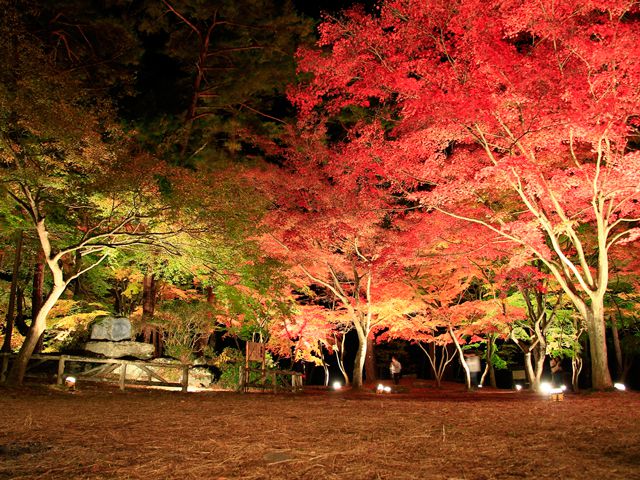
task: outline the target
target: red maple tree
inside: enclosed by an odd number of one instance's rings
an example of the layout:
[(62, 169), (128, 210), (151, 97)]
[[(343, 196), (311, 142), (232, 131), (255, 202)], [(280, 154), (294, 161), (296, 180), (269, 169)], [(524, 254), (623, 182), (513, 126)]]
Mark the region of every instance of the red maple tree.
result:
[(337, 18), (327, 17), (320, 27), (319, 49), (299, 52), (299, 67), (306, 80), (289, 95), (300, 111), (301, 124), (311, 131), (334, 123), (347, 112), (366, 111), (356, 121), (342, 125), (348, 133), (331, 145), (345, 176), (371, 169), (395, 189), (420, 204), (485, 228), (521, 248), (512, 261), (514, 267), (535, 257), (556, 279), (586, 323), (589, 333), (593, 388), (612, 387), (608, 366), (603, 302), (609, 279), (609, 255), (617, 245), (635, 240), (640, 234), (636, 225), (640, 217), (640, 153), (638, 147), (640, 84), (640, 18), (637, 4), (621, 0), (572, 2), (568, 0), (538, 2), (461, 0), (388, 0), (373, 17), (356, 8)]
[(304, 141), (297, 141), (297, 148), (289, 153), (285, 167), (273, 167), (252, 171), (252, 178), (272, 200), (274, 206), (264, 220), (269, 233), (263, 236), (262, 246), (269, 254), (279, 257), (292, 266), (292, 280), (299, 290), (309, 291), (309, 286), (314, 285), (330, 293), (334, 309), (326, 308), (333, 325), (342, 325), (342, 330), (355, 329), (359, 341), (353, 373), (352, 385), (357, 388), (363, 386), (363, 370), (374, 331), (393, 319), (414, 310), (415, 292), (404, 280), (406, 273), (404, 264), (410, 256), (411, 247), (402, 241), (402, 208), (395, 209), (386, 189), (374, 185), (367, 171), (355, 177), (341, 176), (339, 171), (333, 169), (322, 148), (306, 148)]

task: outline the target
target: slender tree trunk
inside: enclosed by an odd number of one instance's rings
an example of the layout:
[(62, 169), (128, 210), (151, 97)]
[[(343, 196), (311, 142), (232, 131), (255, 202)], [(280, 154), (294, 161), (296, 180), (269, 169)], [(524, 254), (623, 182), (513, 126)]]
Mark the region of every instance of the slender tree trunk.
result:
[(344, 363), (344, 351), (346, 334), (342, 334), (339, 344), (340, 345), (338, 348), (338, 340), (334, 333), (334, 339), (336, 347), (334, 350), (339, 369), (344, 379), (345, 386), (350, 385), (350, 380), (345, 368)]
[(577, 355), (572, 358), (572, 388), (573, 392), (578, 393), (579, 391), (579, 376), (582, 369), (583, 362), (581, 356)]
[(329, 369), (327, 364), (324, 358), (324, 355), (322, 355), (322, 364), (324, 372), (324, 385), (325, 387), (328, 386), (329, 382)]
[(618, 379), (622, 379), (624, 369), (623, 364), (623, 356), (620, 342), (619, 333), (617, 326), (617, 321), (614, 317), (611, 320), (611, 326), (612, 340), (614, 348), (616, 361), (616, 376)]
[(493, 363), (493, 355), (496, 347), (495, 344), (495, 335), (489, 335), (487, 345), (487, 358), (486, 360), (487, 364), (487, 368), (489, 376), (489, 383), (492, 388), (497, 388), (495, 370)]
[[(435, 344), (431, 342), (428, 346), (429, 354), (432, 356), (430, 357), (435, 359), (437, 354), (437, 350)], [(433, 366), (432, 364), (432, 368), (429, 374), (429, 379), (433, 373), (435, 378), (436, 377), (437, 377)], [(437, 381), (438, 385), (439, 387), (440, 385), (440, 381)]]
[(468, 366), (464, 358), (464, 354), (456, 336), (453, 330), (453, 328), (449, 327), (449, 333), (459, 355), (460, 361), (465, 373), (465, 379), (467, 390), (472, 390), (470, 371)]
[(7, 307), (5, 334), (4, 341), (1, 350), (3, 352), (11, 352), (11, 343), (13, 331), (15, 306), (16, 300), (19, 277), (19, 270), (21, 262), (23, 241), (23, 233), (21, 229), (17, 234), (16, 245), (16, 249), (12, 275), (8, 308)]
[(440, 356), (437, 355), (438, 350), (435, 344), (431, 343), (425, 348), (420, 341), (418, 345), (425, 354), (431, 367), (431, 372), (433, 373), (436, 385), (440, 389), (443, 376), (447, 367), (455, 356), (450, 354), (448, 345), (442, 345), (440, 349)]
[(373, 339), (370, 334), (367, 338), (367, 346), (364, 366), (366, 381), (371, 382), (376, 381), (378, 376), (376, 371), (375, 354), (375, 343)]

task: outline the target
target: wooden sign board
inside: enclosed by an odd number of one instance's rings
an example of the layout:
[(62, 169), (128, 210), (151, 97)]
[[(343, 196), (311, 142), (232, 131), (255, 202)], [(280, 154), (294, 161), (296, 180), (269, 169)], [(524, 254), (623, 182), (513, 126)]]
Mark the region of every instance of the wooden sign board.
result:
[(266, 350), (265, 348), (265, 344), (256, 342), (246, 342), (246, 357), (247, 361), (256, 361), (263, 362), (265, 357)]

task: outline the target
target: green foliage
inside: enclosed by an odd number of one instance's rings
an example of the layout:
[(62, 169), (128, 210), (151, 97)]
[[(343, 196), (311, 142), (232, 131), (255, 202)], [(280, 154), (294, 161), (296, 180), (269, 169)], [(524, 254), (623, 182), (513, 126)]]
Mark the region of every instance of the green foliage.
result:
[[(240, 370), (245, 366), (245, 359), (243, 353), (235, 348), (227, 347), (217, 356), (209, 362), (220, 370), (221, 374), (218, 380), (218, 385), (223, 388), (237, 390), (240, 386)], [(273, 385), (273, 380), (272, 376), (268, 374), (269, 370), (277, 369), (278, 367), (271, 354), (267, 351), (265, 359), (265, 366), (267, 374), (263, 384), (268, 387)], [(260, 372), (254, 371), (250, 373), (250, 381), (254, 381), (263, 380)], [(261, 370), (261, 362), (249, 362), (249, 368), (255, 370)], [(276, 376), (276, 380), (280, 386), (284, 386), (285, 380)]]
[(277, 320), (290, 315), (293, 307), (293, 302), (286, 294), (288, 284), (287, 280), (283, 275), (283, 266), (275, 260), (265, 257), (242, 265), (237, 269), (238, 275), (236, 283), (220, 283), (215, 289), (218, 303), (224, 308), (226, 315), (236, 320), (228, 325), (228, 332), (244, 340), (267, 340), (270, 325)]
[(582, 347), (580, 341), (580, 335), (582, 331), (578, 328), (579, 322), (578, 317), (567, 312), (559, 312), (554, 321), (547, 330), (547, 354), (554, 358), (572, 358), (581, 355)]
[(226, 347), (220, 354), (211, 360), (211, 364), (218, 368), (221, 372), (218, 382), (218, 385), (227, 389), (237, 389), (239, 385), (240, 369), (244, 364), (244, 355), (240, 350), (230, 347)]
[(59, 300), (51, 312), (47, 321), (47, 332), (45, 338), (45, 352), (76, 352), (82, 349), (82, 345), (89, 340), (90, 329), (90, 325), (97, 317), (110, 314), (102, 304), (93, 302), (79, 301), (71, 299)]

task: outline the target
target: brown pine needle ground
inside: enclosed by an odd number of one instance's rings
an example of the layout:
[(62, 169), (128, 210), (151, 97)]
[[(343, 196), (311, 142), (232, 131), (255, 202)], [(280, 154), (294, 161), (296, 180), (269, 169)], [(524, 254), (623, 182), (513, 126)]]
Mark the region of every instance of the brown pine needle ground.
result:
[(81, 385), (75, 393), (52, 387), (0, 389), (0, 479), (350, 479), (585, 479), (640, 479), (640, 393), (627, 392), (566, 395), (564, 401), (555, 402), (530, 393), (485, 390), (467, 394), (456, 383), (442, 388), (412, 388), (408, 394), (377, 395), (371, 391), (358, 392), (311, 389), (300, 395), (242, 394), (223, 392), (182, 393), (165, 391), (133, 389), (121, 392), (116, 389)]

